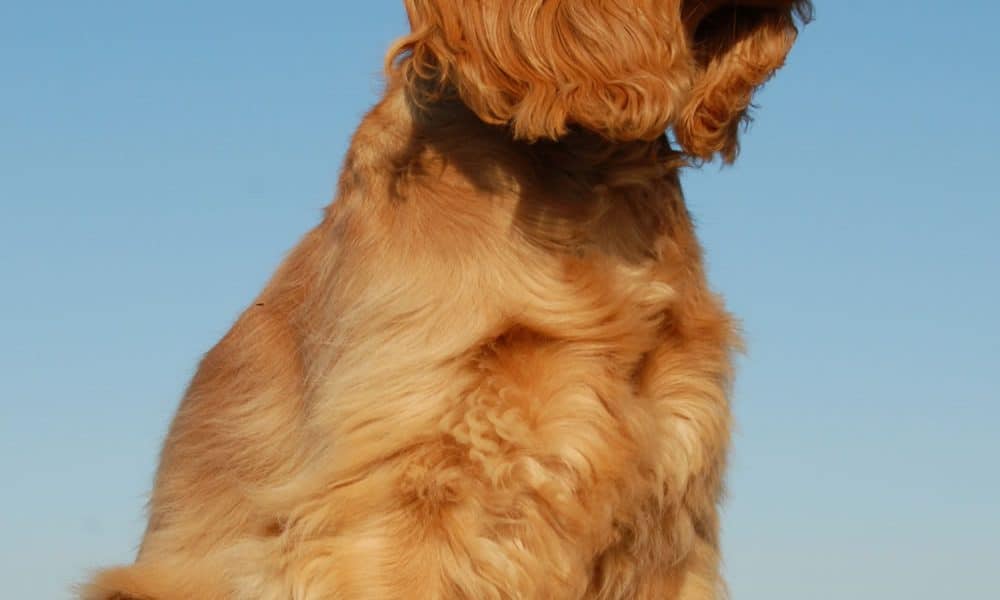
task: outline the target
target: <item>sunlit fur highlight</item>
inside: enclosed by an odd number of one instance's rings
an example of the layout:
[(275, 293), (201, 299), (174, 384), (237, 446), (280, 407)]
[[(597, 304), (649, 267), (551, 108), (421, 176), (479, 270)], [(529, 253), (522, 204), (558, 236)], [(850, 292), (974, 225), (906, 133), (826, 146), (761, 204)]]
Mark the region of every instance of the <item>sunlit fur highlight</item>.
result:
[[(734, 157), (736, 131), (754, 89), (779, 66), (794, 36), (792, 12), (806, 3), (754, 0), (741, 3), (550, 1), (472, 2), (413, 0), (406, 3), (415, 30), (390, 51), (386, 95), (363, 120), (347, 153), (335, 200), (228, 333), (204, 358), (169, 429), (153, 491), (148, 526), (135, 564), (101, 571), (79, 593), (86, 600), (540, 599), (575, 600), (716, 600), (726, 593), (720, 573), (718, 510), (731, 421), (727, 398), (731, 378), (730, 353), (739, 346), (734, 324), (706, 282), (700, 249), (679, 186), (678, 171), (693, 158)], [(681, 148), (667, 142), (666, 127), (674, 127)]]

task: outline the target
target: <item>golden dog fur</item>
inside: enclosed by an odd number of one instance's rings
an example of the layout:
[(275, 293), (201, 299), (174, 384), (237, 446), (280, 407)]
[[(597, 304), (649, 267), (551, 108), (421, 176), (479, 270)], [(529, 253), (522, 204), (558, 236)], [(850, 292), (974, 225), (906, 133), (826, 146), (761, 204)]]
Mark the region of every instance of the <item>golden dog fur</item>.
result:
[(346, 158), (335, 201), (220, 343), (205, 356), (170, 429), (152, 495), (148, 527), (135, 565), (101, 571), (80, 593), (87, 600), (264, 599), (713, 599), (726, 595), (719, 569), (719, 502), (731, 420), (727, 402), (731, 352), (737, 344), (733, 323), (706, 283), (699, 247), (678, 185), (678, 170), (690, 161), (733, 158), (752, 93), (781, 66), (811, 6), (803, 0), (406, 0), (412, 31), (389, 52), (386, 95), (361, 123)]

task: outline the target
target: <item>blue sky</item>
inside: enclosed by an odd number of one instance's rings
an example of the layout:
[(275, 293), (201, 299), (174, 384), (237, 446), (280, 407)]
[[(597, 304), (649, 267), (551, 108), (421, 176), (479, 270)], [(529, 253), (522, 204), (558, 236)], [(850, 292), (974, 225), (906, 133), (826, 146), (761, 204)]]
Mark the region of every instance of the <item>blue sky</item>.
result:
[[(805, 30), (787, 68), (758, 96), (759, 110), (736, 167), (710, 166), (685, 176), (690, 205), (698, 221), (714, 285), (743, 320), (749, 345), (733, 400), (739, 420), (725, 518), (726, 571), (739, 600), (1000, 597), (996, 566), (1000, 561), (999, 386), (1000, 352), (1000, 195), (997, 191), (1000, 77), (995, 37), (1000, 8), (987, 1), (879, 3), (843, 0), (818, 2), (817, 21)], [(377, 95), (383, 50), (406, 26), (399, 3), (263, 2), (39, 2), (0, 3), (0, 433), (0, 578), (9, 597), (58, 598), (93, 565), (130, 560), (142, 533), (142, 508), (167, 422), (200, 354), (217, 340), (330, 198), (348, 136)]]

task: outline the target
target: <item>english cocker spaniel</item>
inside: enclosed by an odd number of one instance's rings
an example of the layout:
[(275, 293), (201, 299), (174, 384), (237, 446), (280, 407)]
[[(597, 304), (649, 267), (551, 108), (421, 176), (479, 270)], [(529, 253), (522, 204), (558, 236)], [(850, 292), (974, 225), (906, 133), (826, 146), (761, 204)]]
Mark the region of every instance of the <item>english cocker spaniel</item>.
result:
[(781, 66), (812, 6), (805, 0), (405, 0), (412, 31), (390, 48), (385, 95), (360, 124), (347, 154), (334, 201), (224, 338), (205, 356), (171, 425), (155, 481), (147, 530), (135, 564), (103, 571), (79, 591), (86, 600), (716, 599), (726, 594), (719, 569), (718, 508), (731, 421), (727, 400), (731, 353), (738, 342), (733, 322), (707, 285), (700, 251), (678, 182), (680, 168), (717, 157), (732, 162), (753, 92)]

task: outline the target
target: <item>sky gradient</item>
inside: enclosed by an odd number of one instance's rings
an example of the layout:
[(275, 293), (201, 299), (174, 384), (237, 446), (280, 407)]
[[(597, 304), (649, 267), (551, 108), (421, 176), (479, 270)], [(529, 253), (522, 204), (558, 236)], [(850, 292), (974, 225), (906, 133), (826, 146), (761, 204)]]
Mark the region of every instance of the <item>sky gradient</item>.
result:
[[(817, 2), (817, 21), (805, 29), (786, 69), (759, 95), (757, 116), (734, 167), (711, 165), (684, 175), (686, 190), (706, 251), (713, 285), (742, 320), (750, 352), (742, 359), (733, 403), (738, 421), (724, 522), (726, 573), (736, 600), (1000, 598), (1000, 468), (998, 373), (1000, 369), (1000, 195), (997, 191), (1000, 77), (995, 33), (1000, 7), (987, 1), (879, 3), (844, 0)], [(143, 507), (168, 421), (200, 355), (219, 338), (329, 201), (348, 137), (379, 92), (383, 49), (406, 28), (400, 2), (259, 2), (39, 2), (0, 3), (0, 449), (0, 577), (6, 598), (64, 598), (92, 566), (132, 560), (144, 524)]]

